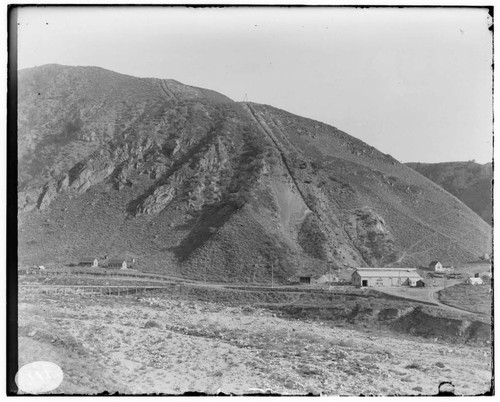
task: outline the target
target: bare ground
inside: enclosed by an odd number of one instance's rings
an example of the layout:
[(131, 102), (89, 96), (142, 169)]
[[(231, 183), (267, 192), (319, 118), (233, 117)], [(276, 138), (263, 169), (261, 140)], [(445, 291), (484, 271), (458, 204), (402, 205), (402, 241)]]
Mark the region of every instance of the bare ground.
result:
[(491, 349), (487, 347), (435, 343), (388, 332), (360, 331), (338, 327), (326, 323), (283, 319), (266, 310), (249, 307), (229, 307), (214, 303), (180, 301), (166, 297), (146, 297), (86, 296), (73, 294), (53, 296), (36, 293), (21, 297), (19, 307), (19, 366), (38, 360), (47, 360), (60, 364), (65, 374), (64, 381), (54, 393), (75, 394), (113, 393), (142, 394), (158, 393), (177, 394), (193, 391), (215, 394), (219, 392), (238, 394), (272, 391), (279, 394), (376, 395), (428, 395), (437, 393), (439, 382), (452, 381), (457, 394), (470, 395), (489, 392), (491, 384)]

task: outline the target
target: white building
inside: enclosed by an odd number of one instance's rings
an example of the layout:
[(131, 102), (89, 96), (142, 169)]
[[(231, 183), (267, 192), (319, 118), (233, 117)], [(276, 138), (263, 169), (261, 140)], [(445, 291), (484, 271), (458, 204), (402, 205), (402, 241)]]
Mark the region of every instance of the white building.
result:
[(386, 287), (409, 286), (415, 287), (418, 286), (424, 286), (423, 280), (417, 272), (415, 268), (357, 268), (351, 277), (351, 283), (356, 286), (361, 287)]
[(445, 269), (442, 264), (438, 261), (432, 261), (429, 265), (429, 269), (436, 272), (444, 272), (445, 270)]
[(483, 282), (482, 278), (476, 277), (469, 277), (466, 283), (470, 285), (482, 285), (483, 283)]

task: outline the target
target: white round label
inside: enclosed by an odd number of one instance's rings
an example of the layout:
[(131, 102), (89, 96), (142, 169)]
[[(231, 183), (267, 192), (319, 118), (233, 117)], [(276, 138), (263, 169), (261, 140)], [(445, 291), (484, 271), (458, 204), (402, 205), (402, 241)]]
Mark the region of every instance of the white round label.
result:
[(25, 365), (17, 372), (15, 380), (17, 385), (20, 390), (30, 394), (38, 394), (51, 391), (57, 388), (61, 384), (64, 375), (62, 369), (57, 364), (47, 361), (36, 361)]

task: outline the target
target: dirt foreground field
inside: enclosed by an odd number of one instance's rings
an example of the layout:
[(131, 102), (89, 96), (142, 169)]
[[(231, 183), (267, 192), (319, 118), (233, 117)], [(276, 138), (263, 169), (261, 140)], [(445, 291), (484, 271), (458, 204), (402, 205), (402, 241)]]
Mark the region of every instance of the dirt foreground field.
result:
[(437, 343), (387, 332), (359, 331), (324, 322), (286, 319), (278, 317), (271, 311), (249, 307), (230, 307), (208, 302), (182, 301), (166, 296), (161, 297), (57, 295), (45, 295), (38, 292), (21, 296), (19, 306), (19, 366), (35, 361), (50, 361), (58, 364), (64, 372), (64, 381), (53, 393), (74, 394), (117, 393), (128, 394), (181, 394), (188, 392), (247, 394), (256, 393), (344, 395), (437, 395), (439, 383), (447, 381), (454, 383), (455, 394), (468, 395), (481, 394), (490, 391), (492, 378), (491, 347)]

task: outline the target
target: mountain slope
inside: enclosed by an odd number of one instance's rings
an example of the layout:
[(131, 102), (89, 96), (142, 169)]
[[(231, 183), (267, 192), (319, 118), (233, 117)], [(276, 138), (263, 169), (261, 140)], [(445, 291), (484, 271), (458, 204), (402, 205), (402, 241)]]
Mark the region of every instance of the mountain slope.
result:
[(199, 279), (222, 281), (252, 281), (283, 280), (297, 272), (318, 273), (324, 271), (329, 263), (336, 267), (349, 266), (426, 265), (432, 258), (454, 263), (473, 259), (491, 249), (491, 228), (467, 207), (433, 183), (387, 155), (333, 127), (268, 106), (250, 103), (237, 103), (218, 93), (185, 85), (173, 80), (136, 78), (93, 67), (72, 67), (48, 65), (19, 72), (18, 142), (19, 146), (19, 258), (21, 263), (53, 262), (68, 263), (88, 255), (114, 255), (138, 259), (140, 269)]
[(470, 161), (468, 162), (423, 163), (407, 163), (406, 165), (410, 167), (434, 182), (458, 198), (480, 216), (489, 224), (492, 225), (492, 182), (493, 178), (492, 163), (487, 163), (483, 165)]

